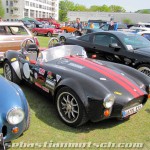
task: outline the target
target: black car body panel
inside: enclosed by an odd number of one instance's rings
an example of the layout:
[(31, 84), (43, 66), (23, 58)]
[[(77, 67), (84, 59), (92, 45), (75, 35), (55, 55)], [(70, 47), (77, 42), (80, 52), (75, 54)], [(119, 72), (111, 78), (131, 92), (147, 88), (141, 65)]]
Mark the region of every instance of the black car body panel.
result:
[[(40, 55), (35, 64), (30, 61), (27, 61), (23, 55), (19, 51), (15, 61), (10, 63), (18, 62), (21, 75), (22, 79), (48, 93), (50, 93), (55, 97), (59, 89), (63, 87), (68, 87), (74, 91), (79, 97), (82, 103), (86, 110), (87, 116), (88, 114), (88, 119), (94, 122), (113, 117), (118, 118), (122, 118), (122, 109), (130, 108), (139, 104), (143, 104), (144, 105), (148, 98), (150, 79), (146, 76), (138, 71), (132, 68), (125, 66), (117, 64), (104, 61), (95, 60), (84, 58), (80, 56), (69, 55), (64, 57), (59, 57), (55, 59), (45, 61), (49, 57), (47, 54), (52, 51), (53, 52), (63, 49), (68, 50), (67, 46), (59, 46), (48, 49), (42, 52), (41, 57)], [(111, 115), (108, 117), (104, 116), (104, 112), (105, 108), (103, 104), (105, 97), (109, 94), (115, 95), (115, 101), (113, 106), (111, 109)], [(8, 50), (5, 61), (8, 59), (11, 60), (14, 55)], [(76, 49), (80, 48), (80, 46), (75, 46)]]
[[(138, 65), (143, 64), (150, 64), (150, 53), (150, 47), (143, 48), (139, 48), (133, 49), (132, 46), (130, 50), (130, 44), (128, 48), (127, 46), (121, 38), (121, 37), (126, 35), (127, 34), (134, 36), (134, 34), (130, 33), (126, 33), (115, 31), (107, 31), (105, 32), (93, 33), (76, 38), (70, 38), (66, 40), (65, 44), (67, 45), (71, 44), (75, 45), (79, 45), (85, 48), (86, 52), (87, 52), (89, 57), (91, 57), (92, 54), (97, 54), (97, 58), (103, 60), (107, 60), (113, 62), (124, 64), (137, 68)], [(113, 38), (111, 42), (106, 38), (102, 39), (105, 41), (100, 40), (98, 41), (94, 41), (96, 36), (101, 36), (103, 35), (107, 37), (109, 36), (112, 38)], [(112, 47), (109, 45), (114, 43), (118, 43), (116, 44), (120, 46), (118, 48)], [(143, 38), (143, 39), (145, 38), (141, 37), (139, 38)]]

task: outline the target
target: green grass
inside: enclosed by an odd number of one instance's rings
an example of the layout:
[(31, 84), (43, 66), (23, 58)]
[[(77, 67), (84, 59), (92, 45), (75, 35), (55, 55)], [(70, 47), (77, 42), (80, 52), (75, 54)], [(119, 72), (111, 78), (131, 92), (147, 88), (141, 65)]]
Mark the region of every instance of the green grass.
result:
[(38, 39), (40, 44), (40, 47), (48, 47), (48, 42), (49, 44), (50, 37), (44, 36), (37, 36)]
[[(58, 116), (54, 105), (51, 101), (51, 97), (46, 97), (35, 90), (31, 87), (27, 85), (20, 85), (23, 90), (29, 103), (31, 110), (31, 125), (28, 131), (24, 133), (24, 135), (17, 139), (12, 142), (18, 143), (21, 142), (30, 143), (28, 142), (34, 143), (38, 142), (40, 143), (48, 141), (59, 142), (68, 142), (79, 143), (83, 142), (104, 143), (110, 142), (119, 143), (144, 143), (144, 147), (143, 150), (150, 150), (150, 101), (148, 101), (142, 110), (138, 113), (130, 118), (130, 120), (124, 122), (116, 121), (115, 119), (107, 120), (100, 122), (96, 123), (92, 123), (88, 122), (88, 123), (78, 128), (71, 128), (66, 125), (60, 120)], [(44, 43), (48, 39), (45, 37), (39, 37), (40, 42), (43, 42), (43, 46), (45, 46)], [(2, 69), (0, 69), (0, 74), (2, 74)], [(123, 150), (125, 149), (118, 148), (118, 150)], [(10, 150), (15, 150), (11, 148)], [(32, 148), (27, 148), (29, 150)], [(42, 148), (37, 148), (41, 150)], [(55, 147), (51, 149), (56, 149)], [(92, 149), (97, 149), (96, 147)], [(45, 150), (47, 148), (43, 148)], [(70, 150), (70, 148), (67, 149)], [(113, 150), (113, 148), (110, 149)]]

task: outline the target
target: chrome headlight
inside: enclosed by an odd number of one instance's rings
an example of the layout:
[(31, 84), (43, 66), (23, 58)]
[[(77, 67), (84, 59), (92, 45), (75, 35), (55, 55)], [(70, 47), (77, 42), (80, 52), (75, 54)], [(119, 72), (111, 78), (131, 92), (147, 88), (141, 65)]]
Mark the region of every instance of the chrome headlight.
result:
[(115, 100), (115, 96), (111, 94), (110, 94), (106, 96), (104, 100), (103, 104), (105, 108), (111, 108), (113, 105)]
[(15, 125), (18, 124), (23, 121), (23, 120), (25, 116), (24, 111), (20, 108), (15, 108), (11, 110), (10, 110), (7, 115), (7, 118), (6, 118), (9, 124)]

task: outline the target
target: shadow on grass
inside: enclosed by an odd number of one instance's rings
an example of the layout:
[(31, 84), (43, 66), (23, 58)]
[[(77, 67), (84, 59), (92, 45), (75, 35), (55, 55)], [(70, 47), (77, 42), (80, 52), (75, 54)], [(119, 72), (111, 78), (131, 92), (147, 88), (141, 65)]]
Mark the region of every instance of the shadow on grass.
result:
[(84, 133), (92, 131), (90, 130), (100, 129), (104, 129), (111, 128), (118, 125), (122, 123), (121, 121), (117, 121), (116, 119), (111, 119), (103, 121), (96, 123), (89, 122), (82, 126), (77, 128), (72, 128), (63, 123), (60, 119), (58, 115), (56, 110), (55, 105), (52, 101), (52, 97), (50, 96), (46, 96), (45, 93), (42, 93), (40, 92), (28, 85), (25, 85), (21, 86), (28, 100), (30, 107), (35, 114), (38, 119), (39, 119), (48, 125), (58, 129), (60, 130), (77, 133), (81, 133), (84, 132)]
[(148, 113), (150, 113), (150, 109), (148, 109), (144, 110)]

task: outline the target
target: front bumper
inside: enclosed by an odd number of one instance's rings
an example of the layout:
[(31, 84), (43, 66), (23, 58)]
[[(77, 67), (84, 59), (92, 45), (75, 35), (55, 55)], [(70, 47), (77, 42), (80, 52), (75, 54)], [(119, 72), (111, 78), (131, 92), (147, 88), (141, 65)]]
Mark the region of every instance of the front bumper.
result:
[(131, 99), (131, 100), (125, 103), (122, 103), (122, 100), (118, 101), (117, 103), (117, 100), (114, 104), (112, 109), (110, 109), (111, 114), (109, 115), (111, 116), (107, 117), (104, 115), (104, 111), (106, 110), (104, 106), (103, 105), (103, 100), (98, 100), (90, 99), (89, 97), (89, 104), (87, 113), (88, 113), (89, 118), (92, 122), (96, 122), (110, 118), (119, 118), (119, 119), (123, 118), (123, 114), (122, 113), (123, 111), (139, 105), (142, 104), (143, 106), (146, 102), (148, 97), (146, 96), (142, 96), (134, 99)]

